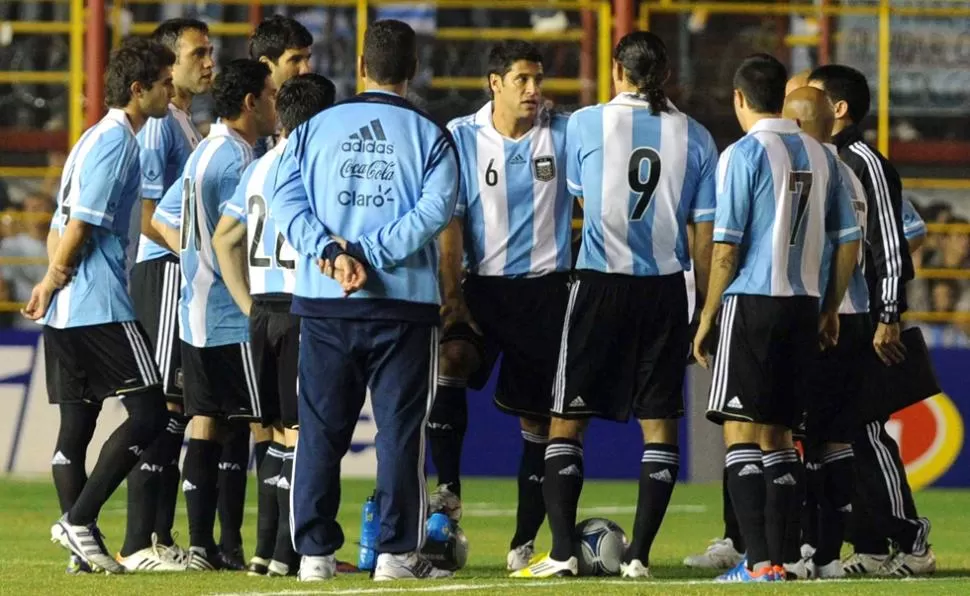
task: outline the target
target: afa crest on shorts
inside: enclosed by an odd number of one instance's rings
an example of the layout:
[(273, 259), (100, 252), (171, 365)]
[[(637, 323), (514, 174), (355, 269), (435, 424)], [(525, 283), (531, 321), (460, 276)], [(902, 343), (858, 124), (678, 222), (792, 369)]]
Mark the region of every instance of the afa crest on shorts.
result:
[(546, 182), (553, 180), (556, 176), (556, 167), (554, 158), (551, 156), (541, 156), (533, 159), (533, 168), (535, 180)]

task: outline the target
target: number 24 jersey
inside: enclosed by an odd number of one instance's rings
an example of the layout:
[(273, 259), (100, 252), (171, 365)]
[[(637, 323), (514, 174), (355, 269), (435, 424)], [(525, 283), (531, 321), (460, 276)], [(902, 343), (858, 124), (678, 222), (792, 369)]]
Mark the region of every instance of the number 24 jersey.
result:
[(717, 151), (710, 133), (701, 125), (668, 103), (668, 111), (652, 114), (647, 100), (635, 94), (621, 93), (610, 102), (584, 108), (572, 114), (567, 127), (567, 179), (570, 192), (584, 200), (583, 238), (576, 268), (639, 276), (668, 275), (691, 269), (686, 230), (688, 221), (709, 222), (714, 220)]

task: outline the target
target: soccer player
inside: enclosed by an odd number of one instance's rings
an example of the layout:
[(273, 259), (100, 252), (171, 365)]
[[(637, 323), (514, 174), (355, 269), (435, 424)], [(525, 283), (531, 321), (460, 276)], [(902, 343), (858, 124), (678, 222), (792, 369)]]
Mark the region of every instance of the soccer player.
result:
[[(117, 574), (125, 571), (107, 549), (96, 521), (103, 505), (165, 426), (165, 404), (158, 370), (152, 360), (147, 335), (136, 319), (128, 291), (129, 268), (126, 249), (136, 239), (141, 172), (136, 134), (149, 118), (164, 117), (173, 94), (172, 67), (176, 57), (162, 45), (142, 39), (127, 42), (111, 55), (105, 76), (106, 116), (79, 139), (67, 158), (48, 241), (49, 269), (43, 280), (35, 286), (23, 313), (29, 319), (42, 322), (50, 401), (60, 406), (61, 424), (51, 468), (63, 515), (51, 528), (51, 538), (79, 559), (77, 566)], [(85, 477), (85, 455), (104, 399), (119, 396), (129, 416), (106, 440), (90, 478)]]
[[(270, 69), (272, 78), (277, 89), (281, 89), (283, 84), (292, 77), (310, 72), (311, 47), (313, 43), (312, 35), (304, 26), (294, 19), (280, 15), (275, 15), (260, 22), (255, 29), (249, 41), (248, 51), (250, 58), (265, 63)], [(260, 139), (256, 144), (255, 157), (260, 157), (273, 147), (281, 136), (281, 132), (278, 128), (272, 135)], [(261, 436), (257, 436), (257, 443)]]
[[(567, 181), (570, 192), (584, 202), (583, 238), (575, 278), (570, 289), (553, 392), (549, 441), (545, 454), (543, 491), (553, 542), (550, 555), (511, 575), (524, 578), (577, 575), (577, 559), (573, 554), (577, 508), (584, 477), (582, 434), (592, 416), (625, 423), (632, 414), (639, 420), (644, 437), (637, 508), (632, 539), (621, 566), (623, 577), (649, 577), (649, 552), (667, 509), (679, 471), (677, 424), (684, 411), (682, 390), (689, 349), (686, 284), (684, 274), (693, 252), (699, 288), (706, 287), (713, 226), (716, 147), (708, 131), (669, 102), (662, 88), (671, 71), (667, 51), (660, 38), (649, 32), (633, 32), (620, 40), (613, 53), (613, 82), (618, 95), (609, 103), (581, 109), (570, 116), (567, 131)], [(694, 227), (694, 246), (687, 246), (687, 228)]]
[[(504, 354), (495, 401), (500, 410), (520, 417), (523, 450), (518, 477), (518, 519), (507, 562), (510, 571), (526, 567), (534, 553), (534, 540), (546, 514), (542, 496), (543, 457), (547, 441), (552, 387), (568, 293), (572, 201), (565, 184), (566, 114), (554, 114), (541, 107), (542, 58), (534, 44), (516, 41), (496, 45), (489, 53), (488, 82), (493, 99), (472, 115), (456, 119), (448, 124), (459, 150), (462, 175), (455, 218), (440, 238), (445, 311), (438, 393), (429, 420), (429, 441), (440, 484), (432, 500), (432, 511), (436, 509), (435, 500), (447, 492), (460, 497), (459, 463), (467, 416), (465, 386), (470, 377), (479, 389), (490, 375), (499, 351)], [(469, 326), (471, 319), (480, 327), (484, 340)], [(488, 343), (479, 355), (472, 346)], [(463, 256), (466, 270), (462, 285)]]
[(173, 71), (175, 94), (164, 117), (149, 119), (138, 134), (142, 177), (140, 237), (136, 262), (132, 269), (131, 294), (137, 317), (144, 327), (154, 348), (154, 360), (160, 371), (169, 412), (167, 425), (157, 442), (148, 447), (128, 477), (128, 522), (120, 562), (131, 571), (169, 571), (170, 563), (184, 559), (184, 551), (176, 544), (172, 535), (179, 480), (179, 462), (187, 420), (182, 413), (182, 371), (177, 329), (178, 309), (179, 261), (151, 226), (151, 219), (164, 191), (177, 180), (190, 154), (202, 138), (192, 121), (189, 109), (194, 95), (209, 92), (213, 75), (212, 47), (205, 22), (188, 19), (174, 19), (161, 23), (151, 35), (154, 40), (169, 48), (177, 56)]
[(301, 317), (298, 401), (300, 428), (293, 473), (292, 500), (292, 532), (295, 549), (303, 556), (298, 577), (306, 582), (334, 577), (336, 552), (345, 542), (337, 517), (340, 497), (340, 460), (347, 451), (369, 386), (377, 429), (377, 500), (382, 522), (374, 580), (449, 577), (451, 573), (435, 569), (419, 553), (423, 544), (427, 509), (424, 464), (425, 427), (434, 396), (440, 300), (436, 236), (448, 225), (454, 211), (459, 172), (456, 151), (451, 135), (404, 99), (417, 65), (415, 32), (401, 21), (379, 20), (368, 27), (358, 67), (367, 90), (322, 112), (289, 134), (278, 173), (272, 214), (278, 228), (299, 254), (292, 312)]
[[(185, 380), (185, 411), (193, 420), (184, 466), (183, 485), (190, 528), (189, 570), (213, 570), (228, 564), (215, 545), (213, 529), (218, 497), (219, 461), (226, 433), (218, 432), (233, 423), (260, 420), (261, 413), (249, 342), (248, 318), (232, 300), (212, 251), (211, 239), (222, 205), (231, 199), (245, 167), (251, 162), (254, 142), (275, 130), (275, 89), (267, 66), (256, 61), (243, 59), (227, 63), (215, 80), (212, 92), (219, 121), (212, 126), (208, 137), (192, 152), (180, 180), (167, 191), (154, 215), (153, 224), (170, 248), (180, 250), (181, 274), (179, 331)], [(241, 526), (241, 509), (239, 519), (229, 520), (234, 529)]]
[[(824, 91), (833, 105), (836, 117), (833, 139), (842, 160), (852, 169), (863, 185), (868, 206), (867, 211), (865, 272), (869, 290), (871, 315), (876, 328), (872, 342), (877, 355), (888, 365), (900, 362), (905, 358), (905, 349), (900, 339), (900, 316), (906, 309), (905, 283), (913, 277), (913, 263), (906, 245), (902, 211), (901, 180), (894, 167), (880, 154), (864, 142), (859, 124), (867, 115), (870, 105), (870, 91), (864, 75), (849, 66), (829, 65), (814, 69), (808, 83)], [(867, 424), (854, 438), (855, 467), (857, 472), (856, 493), (853, 501), (855, 554), (844, 563), (849, 574), (878, 572), (901, 577), (935, 571), (935, 557), (927, 542), (930, 525), (928, 518), (919, 517), (896, 442), (885, 429), (885, 419)], [(896, 556), (889, 557), (889, 539), (899, 547)]]
[[(796, 122), (781, 117), (786, 79), (785, 66), (767, 54), (756, 54), (744, 60), (734, 75), (734, 107), (745, 136), (722, 153), (718, 165), (717, 204), (710, 282), (693, 347), (695, 357), (702, 366), (709, 368), (709, 343), (718, 311), (723, 309), (707, 417), (724, 427), (729, 492), (746, 546), (746, 560), (719, 578), (723, 581), (772, 581), (784, 579), (785, 532), (798, 495), (798, 456), (793, 446), (791, 430), (803, 414), (805, 387), (820, 344), (832, 345), (838, 340), (838, 309), (852, 273), (860, 233), (834, 157), (815, 140), (801, 132)], [(823, 249), (826, 242), (838, 243), (824, 299), (821, 303)]]
[[(840, 319), (838, 343), (821, 353), (813, 376), (812, 395), (806, 404), (805, 437), (804, 441), (808, 489), (812, 494), (810, 501), (818, 514), (812, 518), (817, 527), (815, 552), (798, 575), (827, 579), (845, 576), (839, 556), (851, 505), (854, 477), (852, 440), (858, 427), (857, 405), (865, 384), (865, 371), (858, 366), (871, 346), (872, 331), (869, 316), (869, 295), (861, 264), (865, 253), (860, 249), (856, 256), (851, 280), (838, 310)], [(837, 157), (837, 148), (830, 143), (835, 117), (831, 104), (823, 92), (813, 87), (803, 86), (786, 95), (782, 116), (797, 121), (804, 132), (821, 143), (830, 154)], [(863, 238), (866, 230), (867, 204), (861, 182), (846, 164), (838, 161), (841, 178), (852, 204)], [(824, 263), (829, 267), (833, 245), (827, 243)]]
[[(277, 95), (277, 112), (283, 138), (268, 153), (247, 167), (231, 200), (223, 205), (222, 214), (213, 236), (213, 245), (226, 286), (242, 312), (250, 317), (250, 338), (262, 409), (262, 421), (280, 436), (278, 445), (273, 445), (258, 472), (259, 490), (259, 512), (256, 549), (249, 566), (249, 572), (260, 575), (283, 576), (296, 572), (298, 562), (290, 540), (289, 501), (293, 455), (297, 433), (296, 379), (299, 342), (299, 319), (290, 313), (292, 293), (296, 283), (296, 254), (277, 229), (271, 214), (277, 172), (288, 133), (334, 102), (335, 90), (333, 83), (319, 74), (301, 74), (284, 83)], [(268, 511), (276, 512), (277, 519), (268, 518)]]

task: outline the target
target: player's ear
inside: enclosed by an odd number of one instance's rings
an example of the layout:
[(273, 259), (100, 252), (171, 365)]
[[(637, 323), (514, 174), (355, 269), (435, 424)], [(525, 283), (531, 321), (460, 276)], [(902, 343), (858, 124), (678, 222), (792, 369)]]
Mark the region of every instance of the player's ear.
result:
[(737, 108), (743, 108), (745, 104), (745, 99), (743, 93), (738, 89), (734, 89), (733, 92), (734, 103)]
[(488, 76), (488, 82), (489, 88), (493, 96), (497, 93), (500, 85), (501, 78), (498, 74), (494, 73), (490, 73)]
[(357, 67), (358, 75), (360, 79), (367, 79), (367, 72), (366, 63), (362, 54), (357, 57)]
[(842, 119), (848, 117), (848, 106), (847, 101), (841, 100), (833, 103), (833, 111), (837, 119)]
[(258, 99), (256, 95), (252, 93), (248, 93), (245, 97), (243, 102), (243, 106), (245, 111), (254, 111), (255, 109), (257, 99)]
[(144, 93), (148, 90), (138, 81), (133, 81), (129, 88), (132, 97), (137, 97)]

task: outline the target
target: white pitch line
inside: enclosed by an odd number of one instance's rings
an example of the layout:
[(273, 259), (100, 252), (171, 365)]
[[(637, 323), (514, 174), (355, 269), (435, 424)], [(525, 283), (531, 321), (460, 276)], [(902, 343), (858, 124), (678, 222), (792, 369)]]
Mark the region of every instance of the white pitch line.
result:
[[(661, 589), (665, 586), (710, 586), (716, 583), (712, 580), (670, 580), (654, 579), (646, 582), (633, 580), (580, 578), (575, 580), (531, 580), (503, 581), (475, 584), (450, 583), (444, 582), (438, 585), (413, 587), (342, 588), (326, 590), (292, 590), (265, 592), (237, 592), (208, 594), (208, 596), (299, 596), (322, 595), (377, 594), (424, 593), (494, 590), (514, 587), (518, 590), (545, 589), (562, 585), (599, 585), (626, 586), (634, 589), (655, 588)], [(929, 583), (966, 582), (970, 577), (947, 576), (930, 578), (857, 578), (833, 580), (824, 580), (820, 586), (834, 583), (847, 585), (869, 583)], [(800, 584), (805, 582), (794, 582)]]

